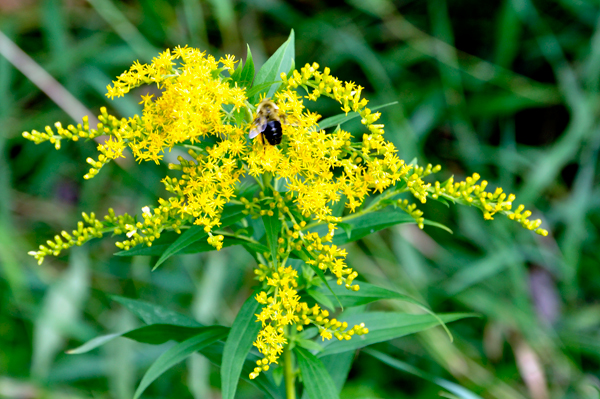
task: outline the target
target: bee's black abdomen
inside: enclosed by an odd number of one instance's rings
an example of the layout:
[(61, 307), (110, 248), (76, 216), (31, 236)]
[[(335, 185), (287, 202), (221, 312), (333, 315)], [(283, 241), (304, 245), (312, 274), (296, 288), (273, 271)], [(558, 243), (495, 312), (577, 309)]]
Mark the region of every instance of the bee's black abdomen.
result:
[(282, 127), (280, 122), (276, 120), (273, 120), (268, 122), (266, 127), (262, 134), (269, 144), (273, 145), (277, 145), (281, 143), (282, 139)]

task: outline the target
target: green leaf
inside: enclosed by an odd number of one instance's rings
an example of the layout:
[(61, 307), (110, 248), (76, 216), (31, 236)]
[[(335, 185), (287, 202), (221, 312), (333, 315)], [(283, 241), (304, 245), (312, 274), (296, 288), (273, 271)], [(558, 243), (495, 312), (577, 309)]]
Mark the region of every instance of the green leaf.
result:
[(158, 345), (173, 340), (179, 342), (184, 341), (202, 332), (202, 331), (208, 327), (187, 327), (169, 324), (152, 324), (135, 329), (125, 333), (123, 337), (128, 338), (143, 343)]
[(118, 337), (122, 336), (125, 333), (115, 333), (96, 337), (88, 341), (82, 345), (76, 348), (72, 349), (66, 351), (67, 354), (82, 354), (90, 351), (109, 342)]
[(255, 314), (259, 311), (260, 305), (253, 296), (250, 296), (242, 306), (232, 326), (224, 347), (221, 373), (222, 395), (223, 399), (234, 399), (243, 365), (255, 339), (261, 328), (261, 323), (257, 321)]
[(186, 327), (202, 327), (202, 325), (193, 319), (179, 313), (170, 310), (161, 306), (152, 304), (138, 300), (113, 295), (109, 297), (124, 306), (131, 312), (142, 320), (145, 324), (169, 324)]
[[(131, 250), (117, 252), (115, 255), (120, 256), (136, 256), (140, 255), (151, 256), (162, 256), (155, 265), (153, 269), (155, 269), (167, 259), (171, 256), (177, 253), (185, 254), (192, 253), (205, 252), (205, 247), (193, 248), (187, 250), (188, 247), (207, 236), (202, 227), (194, 225), (180, 235), (175, 235), (173, 241), (169, 241), (154, 245), (150, 247), (141, 246), (130, 249)], [(226, 228), (236, 223), (246, 216), (242, 213), (244, 206), (233, 205), (225, 208), (221, 216), (221, 224), (220, 228)]]
[(425, 219), (423, 223), (426, 225), (439, 228), (451, 234), (453, 234), (453, 231), (448, 227), (440, 223)]
[(268, 252), (269, 248), (259, 243), (249, 242), (250, 241), (245, 241), (241, 244), (248, 250), (249, 253), (261, 253)]
[[(208, 234), (204, 229), (204, 227), (194, 225), (180, 236), (161, 256), (154, 266), (152, 270), (154, 270), (170, 257), (192, 244), (207, 236)], [(240, 206), (232, 206), (225, 209), (220, 217), (221, 224), (220, 228), (224, 228), (230, 226), (246, 216), (242, 213), (244, 207)]]
[(398, 370), (404, 371), (415, 376), (431, 382), (447, 390), (462, 399), (482, 399), (480, 396), (457, 384), (447, 380), (427, 373), (409, 364), (389, 356), (381, 352), (370, 349), (363, 350), (363, 352)]
[[(351, 120), (356, 118), (360, 116), (357, 112), (349, 112), (348, 114), (344, 113), (329, 117), (322, 120), (318, 123), (318, 126), (321, 130), (340, 125)], [(394, 101), (389, 103), (378, 106), (371, 108), (371, 111), (373, 111), (386, 107), (393, 105), (398, 104), (398, 101)]]
[[(419, 307), (437, 319), (448, 335), (451, 341), (453, 340), (452, 335), (443, 321), (432, 311), (426, 306), (410, 296), (393, 291), (364, 282), (359, 283), (360, 288), (359, 291), (352, 291), (347, 289), (342, 285), (333, 284), (328, 287), (319, 287), (317, 293), (325, 297), (330, 301), (335, 297), (343, 307), (352, 307), (367, 304), (378, 300), (387, 299), (396, 299), (411, 303)], [(319, 299), (309, 292), (308, 293), (319, 302)]]
[[(343, 309), (343, 305), (341, 303), (337, 298), (335, 294), (331, 288), (329, 283), (323, 271), (319, 267), (314, 264), (308, 264), (307, 264), (315, 273), (324, 284), (330, 291), (333, 296), (336, 300), (340, 307)], [(310, 258), (310, 256), (306, 253), (304, 249), (300, 251), (293, 251), (292, 254), (295, 254), (298, 258), (304, 260), (306, 263)], [(335, 309), (333, 303), (331, 303), (331, 309)], [(325, 301), (327, 299), (321, 298)]]
[[(347, 378), (355, 356), (353, 352), (349, 351), (344, 353), (320, 357), (319, 358), (334, 382), (338, 392), (341, 392)], [(302, 399), (309, 399), (308, 392), (305, 390), (302, 396)], [(310, 341), (315, 343), (314, 341)]]
[[(307, 292), (310, 296), (316, 300), (319, 304), (324, 306), (331, 310), (335, 310), (335, 306), (331, 298), (339, 300), (337, 301), (343, 305), (343, 302), (337, 298), (337, 294), (333, 294), (333, 288), (326, 286), (321, 286), (318, 290), (308, 289)], [(328, 291), (325, 295), (323, 291)]]
[[(161, 256), (172, 244), (156, 244), (150, 247), (145, 247), (135, 248), (128, 251), (126, 256)], [(205, 240), (200, 240), (180, 250), (177, 254), (180, 255), (194, 254), (199, 253), (215, 251), (215, 247), (211, 245)], [(223, 242), (223, 248), (232, 246), (248, 244), (257, 246), (256, 245), (245, 240), (233, 237), (225, 236)]]
[[(331, 284), (331, 289), (344, 307), (352, 307), (367, 304), (378, 300), (387, 299), (398, 299), (415, 304), (423, 308), (425, 307), (424, 305), (409, 296), (361, 281), (357, 283), (360, 287), (359, 291), (353, 291), (346, 289), (344, 285)], [(318, 293), (326, 297), (330, 300), (333, 300), (333, 294), (325, 287), (320, 286), (317, 290)]]
[[(285, 397), (284, 387), (276, 384), (271, 373), (262, 373), (258, 378), (250, 379), (249, 375), (256, 366), (256, 362), (260, 357), (251, 352), (243, 364), (241, 378), (248, 382), (266, 394), (269, 398), (276, 399), (284, 399)], [(221, 368), (224, 349), (224, 343), (220, 342), (217, 342), (199, 351), (203, 355), (212, 363)]]
[(254, 104), (259, 100), (254, 98), (256, 94), (264, 91), (269, 88), (273, 85), (277, 83), (276, 81), (269, 81), (271, 82), (267, 82), (257, 85), (255, 81), (255, 83), (250, 90), (247, 91), (246, 95), (249, 100), (248, 101), (253, 104)]
[(302, 348), (312, 351), (320, 352), (324, 349), (323, 348), (319, 343), (311, 339), (307, 339), (297, 338), (294, 341), (295, 345)]
[(402, 211), (396, 211), (392, 212), (390, 211), (369, 213), (347, 221), (344, 221), (345, 224), (349, 224), (351, 228), (345, 231), (350, 231), (350, 234), (336, 234), (333, 238), (332, 242), (337, 245), (341, 245), (358, 240), (366, 236), (395, 225), (407, 223), (415, 223), (414, 218)]
[(296, 354), (298, 363), (302, 376), (304, 387), (307, 392), (310, 399), (339, 399), (338, 391), (333, 380), (320, 360), (315, 356), (303, 348), (295, 347), (293, 352)]
[(368, 312), (350, 315), (348, 318), (340, 317), (339, 321), (345, 321), (351, 326), (363, 323), (370, 330), (367, 334), (360, 336), (354, 335), (350, 341), (329, 341), (325, 342), (325, 350), (318, 356), (323, 356), (358, 349), (372, 344), (390, 340), (425, 330), (436, 326), (440, 324), (439, 319), (445, 323), (468, 317), (473, 317), (476, 315), (463, 313), (443, 314), (437, 315), (437, 318), (429, 314), (412, 314), (392, 312)]
[(188, 357), (195, 352), (227, 336), (228, 329), (223, 327), (205, 327), (205, 331), (176, 345), (165, 352), (152, 364), (143, 377), (134, 395), (134, 399), (137, 399), (152, 382), (167, 370)]
[(318, 357), (324, 365), (335, 384), (338, 392), (341, 392), (343, 386), (347, 378), (353, 362), (355, 353), (351, 352), (342, 353), (333, 355)]
[[(279, 81), (281, 72), (285, 72), (288, 73), (295, 57), (294, 36), (294, 31), (292, 28), (288, 40), (282, 44), (270, 58), (263, 65), (256, 75), (254, 82), (254, 86), (262, 85), (266, 82)], [(279, 86), (279, 82), (271, 85), (265, 96), (271, 98)], [(256, 94), (248, 101), (251, 103), (255, 103), (257, 97), (262, 91)]]
[(270, 252), (272, 257), (272, 261), (275, 266), (277, 264), (278, 242), (278, 238), (281, 228), (281, 222), (276, 215), (271, 216), (265, 215), (262, 218), (264, 225), (265, 229), (265, 233)]
[(185, 327), (177, 325), (167, 324), (152, 324), (121, 333), (116, 333), (100, 336), (93, 339), (76, 348), (66, 351), (69, 354), (80, 354), (88, 352), (118, 337), (122, 337), (129, 338), (138, 342), (157, 345), (173, 340), (179, 342), (183, 341), (202, 332), (204, 327)]
[(230, 74), (232, 81), (238, 83), (238, 87), (241, 76), (243, 67), (243, 63), (241, 60), (238, 66), (234, 71), (232, 74), (230, 71)]
[(238, 81), (240, 87), (250, 87), (254, 78), (255, 69), (251, 52), (250, 48), (247, 44), (247, 55), (246, 59), (245, 64), (241, 73), (240, 79)]
[[(345, 232), (336, 232), (331, 242), (336, 245), (341, 245), (358, 240), (366, 236), (398, 224), (410, 223), (414, 224), (416, 220), (403, 211), (396, 209), (392, 210), (388, 210), (369, 213), (353, 218), (348, 219), (343, 221), (342, 226)], [(436, 222), (425, 220), (424, 224), (440, 228), (452, 233), (452, 231), (445, 226)], [(319, 226), (315, 231), (324, 233), (327, 227), (325, 226)]]

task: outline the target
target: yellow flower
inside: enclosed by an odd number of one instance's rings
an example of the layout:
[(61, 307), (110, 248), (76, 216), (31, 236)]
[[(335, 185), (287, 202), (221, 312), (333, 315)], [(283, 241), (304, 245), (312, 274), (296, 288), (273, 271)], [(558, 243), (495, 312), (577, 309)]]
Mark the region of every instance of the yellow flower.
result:
[[(126, 250), (141, 244), (149, 246), (167, 229), (178, 232), (192, 225), (202, 226), (208, 235), (207, 242), (218, 250), (224, 246), (224, 233), (218, 232), (224, 207), (236, 198), (236, 188), (242, 179), (255, 178), (260, 189), (257, 197), (239, 199), (247, 216), (274, 218), (278, 225), (276, 249), (272, 247), (256, 271), (257, 279), (264, 285), (255, 299), (263, 306), (256, 319), (263, 325), (254, 344), (263, 355), (250, 377), (255, 378), (277, 360), (287, 342), (286, 331), (293, 326), (298, 330), (309, 324), (316, 326), (322, 339), (346, 339), (369, 332), (363, 324), (352, 327), (329, 317), (329, 313), (318, 306), (309, 307), (299, 295), (298, 272), (286, 263), (290, 256), (300, 257), (315, 270), (331, 273), (338, 284), (355, 291), (360, 288), (354, 281), (359, 275), (345, 264), (346, 251), (331, 243), (337, 224), (354, 215), (340, 216), (334, 214), (332, 206), (343, 199), (349, 214), (359, 209), (370, 194), (381, 194), (362, 212), (376, 211), (390, 204), (409, 214), (422, 229), (425, 222), (422, 212), (407, 199), (393, 199), (404, 192), (424, 204), (428, 198), (457, 202), (481, 208), (487, 220), (500, 213), (545, 236), (540, 220), (530, 220), (531, 213), (520, 206), (513, 211), (514, 194), (506, 195), (502, 190), (486, 191), (487, 183), (476, 174), (461, 182), (425, 182), (428, 176), (441, 170), (440, 166), (408, 164), (399, 158), (395, 146), (384, 139), (384, 125), (377, 123), (382, 115), (367, 108), (368, 101), (362, 97), (362, 87), (333, 77), (327, 67), (322, 72), (316, 63), (306, 65), (289, 76), (281, 74), (282, 82), (273, 99), (283, 117), (283, 140), (277, 147), (247, 138), (257, 104), (249, 104), (246, 91), (220, 72), (233, 71), (236, 61), (229, 55), (218, 60), (194, 48), (179, 47), (162, 53), (149, 64), (135, 63), (107, 87), (108, 98), (121, 97), (142, 84), (156, 84), (161, 92), (156, 98), (150, 94), (141, 96), (144, 114), (118, 120), (102, 107), (97, 128), (91, 129), (86, 117), (78, 126), (46, 128), (44, 132), (24, 132), (24, 137), (37, 143), (49, 141), (58, 149), (62, 139), (76, 140), (107, 135), (108, 139), (98, 147), (98, 159), (86, 159), (91, 167), (85, 178), (93, 178), (107, 162), (122, 156), (128, 147), (138, 161), (161, 162), (165, 153), (176, 147), (187, 148), (188, 157), (179, 157), (177, 163), (168, 165), (175, 175), (166, 176), (162, 181), (171, 197), (160, 198), (155, 208), (144, 207), (140, 221), (126, 214), (117, 216), (111, 209), (102, 222), (93, 215), (83, 214), (83, 220), (71, 234), (64, 232), (30, 253), (41, 263), (46, 255), (57, 256), (61, 251), (112, 231), (127, 236), (116, 246)], [(352, 134), (340, 127), (326, 132), (317, 125), (321, 116), (311, 111), (306, 104), (323, 96), (336, 100), (344, 113), (355, 112), (364, 126), (363, 131)], [(322, 236), (308, 228), (308, 223), (328, 225), (328, 233)], [(299, 88), (309, 94), (302, 98)]]

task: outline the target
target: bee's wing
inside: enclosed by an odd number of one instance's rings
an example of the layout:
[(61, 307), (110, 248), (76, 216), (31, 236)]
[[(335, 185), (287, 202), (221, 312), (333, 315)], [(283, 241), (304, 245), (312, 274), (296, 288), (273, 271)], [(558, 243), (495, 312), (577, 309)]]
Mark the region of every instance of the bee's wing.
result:
[(253, 125), (253, 127), (250, 131), (249, 134), (249, 138), (252, 139), (256, 137), (264, 131), (267, 125), (267, 122), (266, 118), (258, 118), (254, 121)]

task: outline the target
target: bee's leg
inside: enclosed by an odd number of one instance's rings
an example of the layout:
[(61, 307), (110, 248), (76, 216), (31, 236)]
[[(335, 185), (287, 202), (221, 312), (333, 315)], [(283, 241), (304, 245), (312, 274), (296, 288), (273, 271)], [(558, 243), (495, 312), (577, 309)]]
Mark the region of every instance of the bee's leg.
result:
[(266, 152), (267, 145), (265, 143), (265, 139), (263, 134), (261, 132), (260, 137), (260, 139), (263, 146), (263, 154), (267, 153)]
[(280, 117), (282, 125), (284, 124), (294, 126), (298, 126), (298, 121), (296, 118), (292, 117), (291, 118), (289, 117), (285, 114), (281, 114)]

